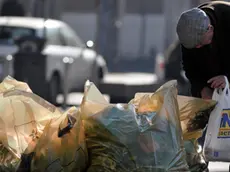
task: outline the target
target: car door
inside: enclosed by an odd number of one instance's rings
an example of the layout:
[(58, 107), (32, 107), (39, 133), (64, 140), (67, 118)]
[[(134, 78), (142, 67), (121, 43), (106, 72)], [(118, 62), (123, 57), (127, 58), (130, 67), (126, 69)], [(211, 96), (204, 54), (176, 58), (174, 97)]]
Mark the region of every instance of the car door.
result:
[(80, 39), (73, 30), (73, 29), (68, 26), (67, 24), (63, 24), (60, 29), (60, 32), (63, 39), (65, 43), (65, 48), (70, 54), (71, 52), (70, 57), (74, 59), (73, 64), (70, 66), (69, 71), (69, 77), (73, 80), (75, 84), (74, 87), (77, 88), (83, 88), (85, 82), (88, 78), (90, 71), (91, 73), (90, 66), (90, 61), (87, 61), (84, 57), (85, 46), (84, 45)]
[[(60, 78), (62, 81), (64, 74), (64, 65), (63, 61), (64, 55), (62, 54), (63, 50), (62, 51), (63, 43), (60, 36), (60, 34), (59, 27), (54, 25), (52, 27), (51, 24), (53, 23), (48, 23), (47, 25), (47, 27), (43, 32), (45, 31), (46, 41), (46, 46), (43, 52), (46, 56), (47, 54), (47, 60), (46, 75), (47, 81), (50, 81), (51, 78), (56, 71), (62, 77)], [(48, 26), (48, 24), (49, 24), (51, 25)]]

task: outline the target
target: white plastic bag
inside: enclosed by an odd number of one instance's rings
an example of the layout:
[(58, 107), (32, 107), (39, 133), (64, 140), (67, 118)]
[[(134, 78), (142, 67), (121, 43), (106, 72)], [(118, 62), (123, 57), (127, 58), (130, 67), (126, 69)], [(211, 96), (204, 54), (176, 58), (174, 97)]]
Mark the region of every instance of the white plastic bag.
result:
[(230, 162), (230, 94), (229, 83), (227, 77), (225, 77), (226, 85), (226, 86), (223, 90), (221, 89), (215, 89), (213, 95), (212, 99), (217, 101), (218, 103), (215, 108), (212, 112), (209, 119), (206, 136), (205, 138), (204, 149), (203, 148), (205, 159), (209, 161), (221, 161)]

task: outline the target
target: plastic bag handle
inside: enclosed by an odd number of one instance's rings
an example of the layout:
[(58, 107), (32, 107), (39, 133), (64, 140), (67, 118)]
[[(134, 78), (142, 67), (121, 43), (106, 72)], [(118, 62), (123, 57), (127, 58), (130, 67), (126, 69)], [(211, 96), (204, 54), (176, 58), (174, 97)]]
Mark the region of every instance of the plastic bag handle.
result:
[(77, 120), (73, 117), (69, 115), (67, 115), (68, 119), (68, 121), (67, 126), (61, 129), (60, 130), (60, 125), (58, 131), (58, 136), (59, 138), (70, 132), (70, 131), (73, 127), (76, 121)]
[(221, 89), (215, 89), (213, 93), (213, 100), (215, 96), (216, 98), (218, 94), (219, 97), (220, 96), (227, 95), (225, 96), (230, 96), (229, 82), (227, 77), (225, 76), (224, 75), (226, 86), (225, 84), (225, 88), (223, 90)]
[(228, 94), (230, 94), (229, 91), (229, 82), (226, 76), (224, 76), (226, 85), (225, 86), (224, 90), (223, 91), (226, 95), (227, 92), (228, 90)]

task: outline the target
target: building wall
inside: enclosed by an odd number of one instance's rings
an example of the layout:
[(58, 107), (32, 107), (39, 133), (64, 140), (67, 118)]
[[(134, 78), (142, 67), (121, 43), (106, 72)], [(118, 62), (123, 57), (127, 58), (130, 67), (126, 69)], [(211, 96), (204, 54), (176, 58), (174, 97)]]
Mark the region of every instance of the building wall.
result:
[[(145, 33), (143, 36), (142, 25), (142, 18), (140, 15), (132, 14), (128, 14), (123, 17), (123, 22), (122, 26), (119, 30), (119, 39), (118, 48), (120, 56), (137, 56), (148, 55), (150, 49), (156, 47), (158, 51), (163, 51), (164, 41), (162, 38), (164, 37), (164, 25), (165, 25), (164, 21), (165, 19), (163, 15), (145, 15), (146, 20), (145, 27)], [(73, 27), (81, 38), (86, 42), (88, 40), (96, 40), (97, 28), (97, 17), (94, 13), (85, 14), (71, 13), (67, 12), (63, 14), (61, 19)], [(140, 54), (139, 52), (143, 52), (141, 49), (141, 44), (145, 44), (144, 49), (144, 54)], [(144, 39), (140, 38), (144, 36)]]
[[(139, 15), (131, 14), (127, 14), (123, 19), (123, 25), (120, 30), (120, 34), (119, 51), (121, 54), (121, 56), (124, 56), (128, 58), (137, 58), (141, 56), (148, 56), (152, 48), (156, 48), (159, 51), (163, 51), (163, 47), (164, 29), (164, 20), (165, 20), (164, 16), (160, 14), (158, 15), (149, 14), (145, 16), (145, 21), (146, 19), (145, 26), (146, 24), (144, 34), (141, 32), (143, 32), (142, 27), (142, 17)], [(143, 51), (142, 49), (143, 46)]]
[[(161, 37), (164, 37), (164, 22), (163, 5), (163, 1), (153, 0), (127, 0), (122, 3), (126, 6), (122, 6), (124, 10), (118, 10), (118, 14), (119, 18), (118, 21), (113, 21), (115, 26), (119, 21), (121, 24), (118, 29), (118, 41), (116, 49), (119, 56), (123, 56), (127, 58), (136, 58), (142, 56), (148, 56), (151, 49), (156, 47), (158, 51), (163, 51), (164, 41)], [(91, 0), (85, 0), (80, 2), (71, 0), (64, 0), (66, 1), (62, 15), (61, 19), (69, 24), (76, 30), (79, 35), (84, 41), (91, 40), (96, 40), (97, 32), (97, 13), (99, 8), (99, 4), (95, 1)], [(108, 44), (110, 43), (108, 40)]]
[(88, 40), (94, 40), (96, 39), (97, 27), (97, 15), (94, 13), (81, 13), (69, 12), (66, 12), (62, 13), (61, 19), (70, 25), (77, 33), (82, 39), (82, 40), (86, 42)]

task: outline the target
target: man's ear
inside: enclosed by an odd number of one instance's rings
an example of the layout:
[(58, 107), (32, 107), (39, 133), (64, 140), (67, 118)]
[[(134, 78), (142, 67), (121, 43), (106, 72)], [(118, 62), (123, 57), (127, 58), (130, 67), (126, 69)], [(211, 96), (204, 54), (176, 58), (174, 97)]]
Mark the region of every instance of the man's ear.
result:
[(210, 28), (213, 32), (214, 28), (213, 25), (210, 25)]

